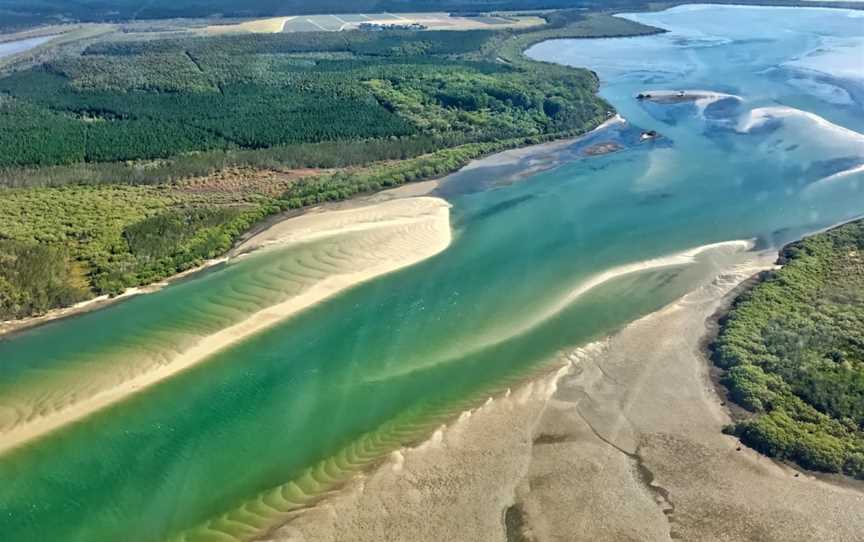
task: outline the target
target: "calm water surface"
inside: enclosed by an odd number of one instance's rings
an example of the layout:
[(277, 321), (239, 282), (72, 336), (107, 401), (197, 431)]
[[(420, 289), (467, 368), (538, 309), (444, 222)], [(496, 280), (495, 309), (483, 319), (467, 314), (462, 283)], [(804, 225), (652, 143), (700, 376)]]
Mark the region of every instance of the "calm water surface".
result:
[[(641, 38), (547, 42), (530, 49), (530, 57), (593, 68), (603, 79), (602, 93), (628, 121), (571, 148), (452, 175), (440, 190), (453, 204), (454, 243), (447, 251), (423, 263), (359, 287), (215, 356), (212, 360), (126, 402), (0, 458), (0, 530), (5, 540), (148, 541), (178, 536), (192, 541), (242, 538), (277, 521), (283, 513), (403, 443), (416, 441), (452, 414), (540, 369), (561, 351), (597, 338), (671, 301), (707, 273), (710, 262), (623, 277), (592, 291), (552, 317), (547, 310), (587, 277), (613, 267), (719, 241), (756, 238), (764, 246), (776, 246), (810, 231), (864, 214), (864, 86), (860, 71), (864, 51), (861, 13), (847, 11), (696, 6), (627, 17), (671, 30), (668, 34)], [(199, 336), (223, 327), (266, 305), (289, 287), (292, 269), (314, 268), (322, 247), (314, 246), (262, 253), (152, 294), (91, 314), (45, 326), (0, 343), (0, 423), (20, 413), (24, 403), (35, 412), (86, 389), (88, 379), (122, 378)], [(713, 94), (695, 103), (640, 103), (633, 98), (639, 91), (681, 89)], [(623, 151), (589, 160), (581, 156), (586, 144), (618, 141)], [(513, 174), (551, 160), (558, 166), (512, 183)], [(657, 130), (660, 139), (639, 143), (642, 130)]]

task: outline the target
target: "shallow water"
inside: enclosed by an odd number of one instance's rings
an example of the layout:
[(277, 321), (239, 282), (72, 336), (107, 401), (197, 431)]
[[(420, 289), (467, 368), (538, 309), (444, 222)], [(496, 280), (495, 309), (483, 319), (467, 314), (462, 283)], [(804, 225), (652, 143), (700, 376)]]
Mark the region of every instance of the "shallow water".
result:
[[(439, 192), (453, 203), (454, 242), (447, 251), (425, 262), (358, 287), (219, 354), (206, 363), (119, 405), (0, 458), (0, 530), (8, 540), (160, 540), (174, 535), (197, 541), (243, 538), (278, 521), (287, 510), (332, 487), (400, 445), (413, 442), (460, 410), (548, 365), (559, 352), (605, 334), (671, 301), (711, 271), (713, 257), (704, 254), (695, 263), (624, 276), (588, 292), (560, 311), (556, 304), (590, 277), (608, 269), (719, 241), (757, 238), (762, 246), (776, 246), (808, 232), (864, 213), (864, 176), (854, 170), (864, 162), (864, 85), (849, 65), (862, 56), (862, 20), (857, 12), (770, 8), (686, 7), (629, 17), (673, 31), (643, 38), (547, 42), (531, 49), (532, 57), (592, 67), (603, 79), (602, 93), (629, 120), (561, 151), (525, 154), (506, 163), (485, 162), (446, 179)], [(37, 328), (0, 343), (0, 423), (40, 414), (86, 393), (93, 380), (103, 386), (152, 366), (196, 337), (229, 325), (298, 286), (297, 279), (338, 268), (338, 250), (325, 242), (294, 249), (263, 252), (151, 294), (91, 314)], [(669, 105), (635, 101), (639, 91), (680, 89), (714, 91), (739, 97)], [(616, 141), (622, 152), (586, 159), (586, 147)], [(656, 130), (662, 137), (640, 143), (642, 130)], [(831, 63), (813, 63), (816, 56), (829, 56)]]

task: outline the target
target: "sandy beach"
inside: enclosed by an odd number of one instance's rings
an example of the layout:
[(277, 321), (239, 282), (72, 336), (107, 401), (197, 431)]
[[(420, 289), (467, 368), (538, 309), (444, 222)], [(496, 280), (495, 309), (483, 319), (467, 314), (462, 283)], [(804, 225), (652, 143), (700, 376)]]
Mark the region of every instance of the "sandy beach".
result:
[(309, 242), (335, 236), (350, 236), (348, 243), (357, 249), (346, 253), (347, 259), (339, 270), (319, 277), (299, 294), (253, 314), (241, 322), (201, 339), (166, 363), (115, 386), (81, 398), (74, 403), (37, 417), (19, 420), (0, 436), (0, 453), (80, 419), (202, 362), (215, 353), (249, 337), (319, 302), (360, 283), (413, 264), (437, 254), (450, 244), (449, 204), (440, 198), (418, 197), (390, 200), (345, 210), (311, 213), (283, 221), (247, 240), (242, 247), (245, 251), (278, 245), (283, 246)]
[(293, 211), (268, 218), (245, 235), (225, 256), (208, 260), (196, 267), (174, 275), (164, 280), (141, 287), (129, 288), (121, 294), (113, 297), (103, 295), (77, 303), (68, 307), (53, 309), (42, 315), (7, 321), (0, 321), (0, 337), (9, 334), (56, 320), (104, 308), (114, 303), (123, 301), (133, 296), (156, 292), (172, 283), (228, 261), (234, 257), (251, 252), (265, 244), (264, 239), (273, 237), (272, 232), (261, 238), (259, 235), (282, 223), (307, 215), (316, 215), (332, 211), (353, 209), (393, 200), (432, 195), (440, 180), (430, 180), (411, 183), (365, 196), (361, 196), (344, 201), (327, 203), (301, 211)]
[(562, 355), (563, 369), (532, 382), (465, 415), (418, 448), (403, 450), (369, 476), (359, 479), (347, 490), (295, 515), (287, 524), (262, 539), (271, 542), (402, 541), (456, 540), (525, 542), (554, 541), (666, 541), (670, 540), (855, 541), (864, 530), (864, 485), (856, 482), (840, 483), (771, 461), (720, 432), (730, 420), (728, 409), (712, 383), (704, 346), (716, 312), (729, 301), (738, 283), (773, 265), (775, 252), (741, 252), (723, 258), (699, 287), (662, 310), (638, 320), (610, 338)]

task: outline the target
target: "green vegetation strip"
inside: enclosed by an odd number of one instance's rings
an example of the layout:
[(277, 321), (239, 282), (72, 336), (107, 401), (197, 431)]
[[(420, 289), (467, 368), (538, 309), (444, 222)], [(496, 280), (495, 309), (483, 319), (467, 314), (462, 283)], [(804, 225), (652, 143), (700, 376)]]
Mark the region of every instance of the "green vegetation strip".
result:
[(864, 480), (864, 221), (857, 221), (788, 245), (781, 253), (782, 270), (771, 273), (750, 291), (739, 297), (725, 321), (715, 346), (715, 363), (728, 371), (723, 379), (732, 399), (754, 414), (728, 428), (748, 445), (770, 456), (795, 462), (808, 469), (846, 474)]

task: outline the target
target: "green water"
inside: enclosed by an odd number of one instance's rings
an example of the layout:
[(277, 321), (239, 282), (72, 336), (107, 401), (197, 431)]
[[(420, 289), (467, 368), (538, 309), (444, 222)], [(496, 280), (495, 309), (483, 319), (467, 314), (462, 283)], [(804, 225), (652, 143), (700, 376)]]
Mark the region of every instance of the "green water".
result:
[[(861, 18), (820, 10), (714, 8), (698, 10), (682, 8), (635, 18), (674, 30), (670, 34), (638, 39), (543, 43), (530, 51), (534, 57), (590, 66), (601, 74), (604, 94), (629, 121), (564, 150), (538, 152), (507, 163), (484, 163), (449, 178), (439, 191), (453, 204), (454, 243), (433, 259), (350, 290), (211, 358), (208, 362), (44, 439), (0, 457), (0, 533), (5, 541), (149, 541), (181, 536), (189, 540), (228, 540), (247, 537), (400, 445), (417, 441), (456, 413), (544, 368), (563, 350), (590, 341), (668, 303), (707, 275), (713, 263), (708, 255), (695, 264), (623, 277), (599, 287), (549, 318), (547, 309), (594, 273), (716, 241), (755, 238), (764, 246), (775, 246), (809, 231), (864, 213), (864, 177), (848, 172), (864, 161), (864, 135), (814, 123), (807, 111), (853, 131), (864, 132), (864, 84), (840, 68), (860, 57)], [(341, 266), (339, 255), (351, 242), (343, 239), (257, 254), (154, 293), (100, 311), (41, 327), (0, 342), (0, 425), (34, 416), (159, 364), (198, 337), (223, 328), (293, 292), (301, 291), (313, 279)], [(702, 111), (691, 105), (637, 104), (631, 96), (643, 89), (708, 89), (741, 96), (741, 100), (719, 100)], [(624, 152), (586, 160), (579, 157), (585, 145), (608, 140), (621, 142)], [(817, 49), (838, 51), (830, 73), (814, 72), (807, 55)], [(753, 110), (774, 107), (774, 119), (747, 127)], [(556, 164), (553, 169), (510, 183), (539, 161)], [(656, 142), (638, 143), (641, 129), (654, 129), (667, 136)]]

